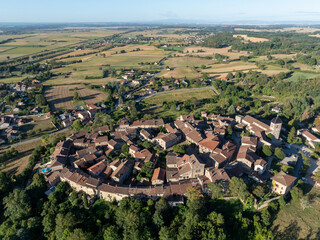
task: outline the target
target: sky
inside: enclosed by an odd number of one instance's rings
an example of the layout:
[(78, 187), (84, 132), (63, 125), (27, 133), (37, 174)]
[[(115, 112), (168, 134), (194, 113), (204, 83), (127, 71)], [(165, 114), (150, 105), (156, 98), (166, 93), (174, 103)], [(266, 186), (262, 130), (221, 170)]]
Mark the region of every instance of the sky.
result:
[(162, 1), (154, 0), (0, 0), (0, 22), (29, 22), (34, 23), (39, 22), (43, 23), (48, 22), (57, 23), (64, 22), (145, 22), (170, 21), (200, 23), (226, 23), (231, 22), (240, 24), (246, 21), (259, 22), (278, 22), (293, 21), (297, 23), (314, 22), (320, 23), (320, 0), (160, 0)]

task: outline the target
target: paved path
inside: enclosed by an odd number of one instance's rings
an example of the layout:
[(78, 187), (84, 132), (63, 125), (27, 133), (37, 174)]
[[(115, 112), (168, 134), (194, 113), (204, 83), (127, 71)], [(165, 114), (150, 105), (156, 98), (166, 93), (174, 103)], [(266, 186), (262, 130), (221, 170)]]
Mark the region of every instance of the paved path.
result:
[(212, 89), (217, 95), (221, 94), (212, 86), (207, 86), (207, 87), (191, 88), (187, 88), (174, 90), (159, 92), (145, 96), (143, 96), (137, 99), (136, 102), (138, 102), (146, 98), (149, 98), (153, 96), (169, 93), (178, 92), (190, 91), (194, 90), (207, 89)]
[[(41, 140), (41, 136), (39, 137), (37, 137), (29, 139), (24, 140), (17, 143), (16, 143), (9, 145), (5, 145), (0, 148), (1, 149), (9, 148), (14, 147), (15, 147), (25, 144), (31, 143), (35, 141)], [(50, 136), (56, 134), (62, 133), (68, 131), (66, 130), (70, 130), (67, 128), (63, 128), (65, 129), (58, 130), (53, 132), (48, 135)]]
[(264, 202), (263, 203), (261, 206), (255, 208), (258, 210), (262, 209), (268, 206), (269, 203), (275, 200), (277, 200), (282, 196), (277, 196), (277, 197), (270, 199)]

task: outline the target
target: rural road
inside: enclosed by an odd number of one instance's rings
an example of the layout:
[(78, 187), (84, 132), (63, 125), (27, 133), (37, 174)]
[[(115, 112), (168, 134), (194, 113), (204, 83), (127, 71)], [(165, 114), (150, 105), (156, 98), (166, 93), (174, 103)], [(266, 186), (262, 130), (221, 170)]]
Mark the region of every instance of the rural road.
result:
[(212, 86), (207, 86), (209, 87), (192, 88), (179, 89), (175, 90), (159, 92), (145, 96), (143, 96), (137, 99), (136, 102), (138, 102), (146, 98), (149, 98), (153, 96), (169, 93), (178, 92), (190, 91), (194, 90), (207, 89), (212, 89), (217, 95), (221, 94)]
[[(41, 140), (41, 136), (39, 137), (37, 137), (33, 138), (18, 142), (19, 143), (15, 143), (10, 145), (6, 145), (0, 148), (0, 149), (4, 149), (8, 148), (15, 147), (25, 144), (31, 143), (35, 141)], [(66, 130), (70, 130), (67, 128), (66, 128), (50, 133), (49, 136), (56, 134), (62, 133), (68, 131)]]

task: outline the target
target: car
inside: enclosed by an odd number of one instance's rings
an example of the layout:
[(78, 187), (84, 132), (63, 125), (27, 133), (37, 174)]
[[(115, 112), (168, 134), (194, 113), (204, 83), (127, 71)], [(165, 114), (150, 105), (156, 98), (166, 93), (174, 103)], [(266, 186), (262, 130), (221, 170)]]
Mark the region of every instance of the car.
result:
[(308, 180), (304, 177), (300, 178), (305, 182), (308, 182)]

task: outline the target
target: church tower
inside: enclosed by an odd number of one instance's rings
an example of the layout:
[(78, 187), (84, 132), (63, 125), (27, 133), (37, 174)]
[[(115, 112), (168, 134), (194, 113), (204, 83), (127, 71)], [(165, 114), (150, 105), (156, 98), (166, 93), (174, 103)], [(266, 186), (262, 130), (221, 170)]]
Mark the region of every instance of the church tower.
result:
[(282, 126), (282, 121), (278, 116), (274, 118), (271, 120), (270, 129), (272, 130), (271, 134), (275, 137), (273, 138), (279, 139)]

